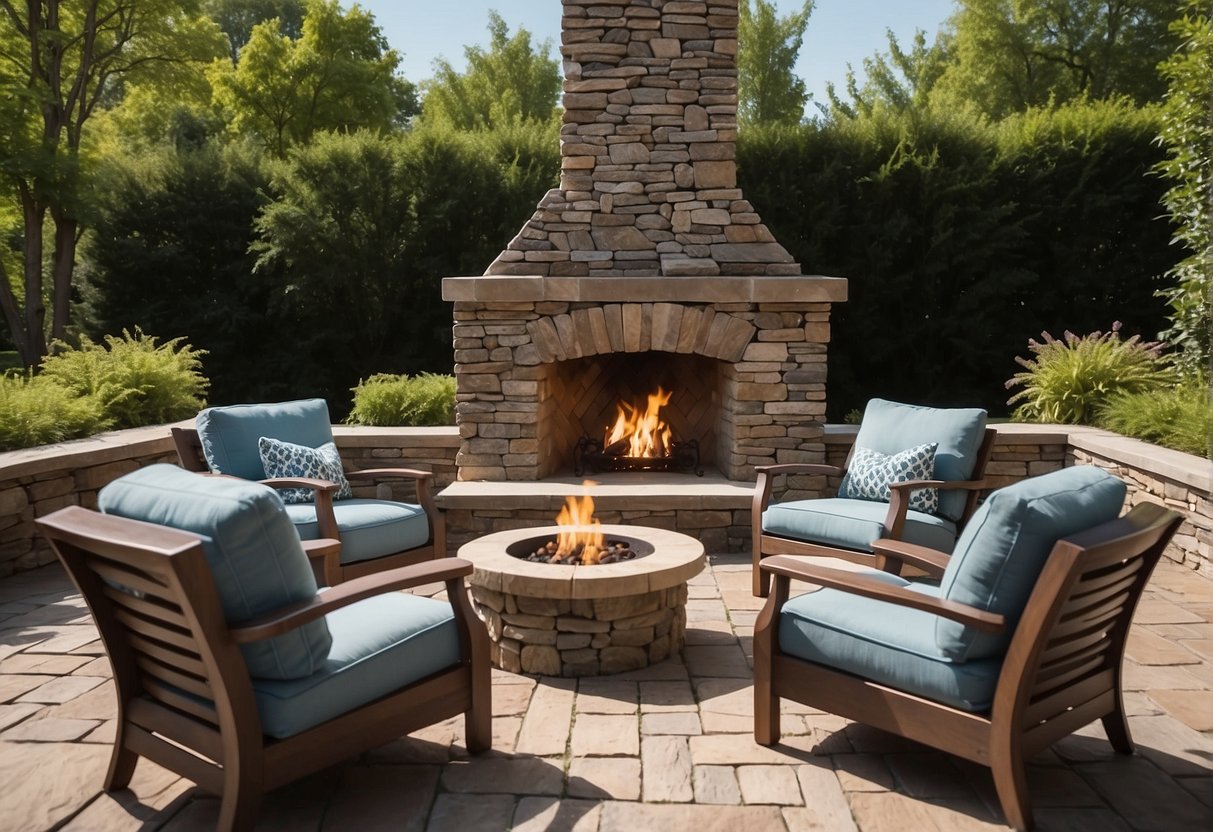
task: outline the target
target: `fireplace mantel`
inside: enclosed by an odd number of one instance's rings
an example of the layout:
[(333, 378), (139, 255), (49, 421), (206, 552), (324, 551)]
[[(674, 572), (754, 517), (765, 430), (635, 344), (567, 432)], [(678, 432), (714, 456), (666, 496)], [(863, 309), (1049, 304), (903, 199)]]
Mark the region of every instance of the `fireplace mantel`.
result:
[(538, 276), (470, 276), (444, 278), (442, 289), (445, 301), (484, 302), (534, 302), (555, 301), (578, 302), (630, 302), (779, 303), (836, 303), (847, 301), (847, 279), (822, 276), (762, 276), (636, 277), (614, 276), (597, 278)]

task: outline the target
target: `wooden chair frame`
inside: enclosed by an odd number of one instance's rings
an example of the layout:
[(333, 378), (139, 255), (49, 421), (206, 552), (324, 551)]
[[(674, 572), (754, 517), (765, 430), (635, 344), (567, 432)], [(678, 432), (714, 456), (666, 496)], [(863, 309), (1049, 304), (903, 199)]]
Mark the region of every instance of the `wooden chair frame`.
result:
[[(470, 561), (444, 558), (351, 581), (314, 598), (233, 627), (227, 626), (199, 536), (184, 531), (70, 507), (36, 521), (87, 602), (111, 661), (118, 702), (118, 727), (104, 788), (109, 792), (127, 786), (141, 755), (196, 782), (201, 788), (221, 796), (219, 829), (252, 829), (263, 793), (438, 721), (464, 713), (468, 751), (479, 753), (491, 747), (491, 682), (487, 632), (468, 602), (463, 578), (473, 572)], [(274, 637), (366, 597), (435, 582), (444, 581), (460, 636), (461, 662), (297, 735), (281, 740), (263, 736), (249, 675), (238, 645)]]
[[(781, 475), (845, 476), (855, 449), (853, 445), (843, 466), (795, 463), (756, 467), (757, 476), (751, 510), (753, 575), (753, 596), (768, 597), (771, 578), (760, 568), (763, 558), (780, 555), (834, 557), (881, 569), (892, 569), (892, 564), (884, 560), (880, 554), (850, 549), (769, 534), (762, 530), (762, 514), (769, 507), (775, 478)], [(919, 480), (891, 484), (891, 498), (883, 525), (882, 539), (899, 539), (903, 533), (911, 492), (925, 488), (963, 490), (968, 491), (965, 507), (956, 525), (958, 535), (975, 511), (979, 493), (992, 487), (983, 477), (997, 436), (996, 429), (987, 428), (977, 452), (972, 479), (961, 481)]]
[[(432, 473), (408, 468), (379, 468), (345, 472), (350, 483), (373, 482), (391, 479), (404, 479), (414, 481), (418, 501), (425, 513), (429, 526), (429, 536), (426, 545), (351, 564), (341, 564), (341, 547), (318, 548), (304, 543), (310, 557), (316, 559), (323, 582), (331, 586), (382, 571), (448, 556), (444, 516), (435, 504), (431, 490)], [(309, 488), (313, 490), (319, 534), (322, 539), (340, 542), (340, 535), (333, 507), (333, 497), (339, 486), (326, 480), (299, 478), (271, 478), (260, 481), (274, 488)], [(209, 473), (209, 467), (202, 452), (202, 444), (196, 428), (172, 427), (171, 432), (181, 466), (187, 470), (199, 473)]]
[[(780, 652), (778, 636), (780, 611), (788, 599), (792, 578), (929, 612), (985, 631), (998, 632), (1007, 626), (1002, 616), (886, 584), (863, 574), (827, 568), (779, 555), (763, 561), (760, 568), (774, 576), (774, 591), (757, 619), (754, 640), (755, 696), (755, 740), (769, 746), (780, 739), (780, 698), (786, 698), (923, 743), (990, 768), (1006, 820), (1017, 829), (1031, 829), (1032, 814), (1024, 767), (1027, 758), (1099, 718), (1115, 751), (1126, 754), (1134, 750), (1122, 701), (1122, 661), (1132, 616), (1146, 582), (1183, 517), (1156, 504), (1141, 504), (1122, 518), (1056, 542), (1019, 621), (1004, 660), (990, 713), (971, 713)], [(913, 564), (935, 575), (946, 565), (947, 555), (902, 542), (881, 540), (877, 545), (885, 557)]]

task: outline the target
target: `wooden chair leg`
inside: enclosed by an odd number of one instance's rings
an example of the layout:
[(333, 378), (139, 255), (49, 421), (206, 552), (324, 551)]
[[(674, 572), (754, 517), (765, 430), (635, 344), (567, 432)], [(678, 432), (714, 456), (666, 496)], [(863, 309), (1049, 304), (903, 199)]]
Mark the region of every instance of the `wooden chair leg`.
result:
[(780, 698), (771, 694), (769, 671), (766, 679), (760, 680), (756, 667), (756, 675), (754, 689), (754, 729), (755, 741), (761, 745), (768, 746), (778, 743), (781, 737)]
[(253, 829), (256, 823), (262, 795), (260, 771), (251, 761), (231, 761), (225, 768), (219, 816), (216, 828), (225, 832), (242, 832)]
[(996, 791), (1008, 825), (1021, 832), (1029, 832), (1033, 827), (1032, 810), (1027, 785), (1023, 759), (1018, 750), (1013, 750), (1008, 753), (992, 753), (991, 769), (994, 778)]
[(753, 581), (752, 594), (756, 597), (767, 598), (769, 595), (771, 579), (769, 574), (762, 572), (760, 565), (762, 555), (759, 550), (755, 550), (753, 554), (752, 562), (752, 583)]
[(1128, 725), (1126, 716), (1119, 696), (1117, 696), (1117, 705), (1116, 709), (1102, 717), (1101, 721), (1109, 741), (1115, 751), (1121, 754), (1129, 755), (1133, 753), (1135, 748)]
[(129, 784), (139, 758), (138, 754), (123, 745), (123, 727), (119, 725), (108, 770), (103, 785), (105, 791), (114, 791), (126, 788)]
[(473, 754), (479, 754), (489, 750), (492, 745), (492, 724), (491, 679), (488, 662), (481, 662), (479, 667), (471, 667), (472, 683), (472, 705), (465, 714), (465, 732), (468, 751)]

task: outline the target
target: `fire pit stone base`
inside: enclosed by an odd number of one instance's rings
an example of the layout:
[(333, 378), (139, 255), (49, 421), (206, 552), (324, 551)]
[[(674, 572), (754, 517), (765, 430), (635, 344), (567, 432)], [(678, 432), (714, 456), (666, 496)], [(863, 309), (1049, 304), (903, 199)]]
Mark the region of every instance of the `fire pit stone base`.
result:
[(701, 572), (705, 563), (703, 544), (693, 537), (662, 529), (607, 524), (601, 527), (608, 540), (623, 540), (635, 549), (652, 552), (620, 563), (589, 566), (536, 563), (508, 555), (508, 548), (557, 533), (557, 527), (512, 529), (491, 534), (460, 546), (459, 556), (473, 562), (475, 568), (468, 584), (478, 613), (485, 621), (490, 638), (492, 663), (505, 671), (569, 677), (617, 673), (638, 669), (661, 661), (682, 649), (686, 624), (687, 580)]
[(492, 643), (492, 663), (506, 671), (568, 677), (617, 673), (638, 669), (660, 661), (682, 649), (686, 622), (686, 583), (666, 589), (618, 598), (560, 600), (508, 594), (473, 586), (472, 593), (478, 613), (486, 622)]

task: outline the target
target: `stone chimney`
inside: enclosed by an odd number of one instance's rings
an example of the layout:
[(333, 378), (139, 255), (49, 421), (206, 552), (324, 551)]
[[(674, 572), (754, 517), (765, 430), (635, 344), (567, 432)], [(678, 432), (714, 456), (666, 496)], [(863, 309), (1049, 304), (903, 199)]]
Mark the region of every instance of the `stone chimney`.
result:
[(736, 185), (738, 0), (563, 0), (562, 51), (565, 68), (560, 187), (546, 193), (533, 216), (484, 274), (566, 277), (604, 277), (797, 276), (803, 272), (784, 247), (776, 241)]

